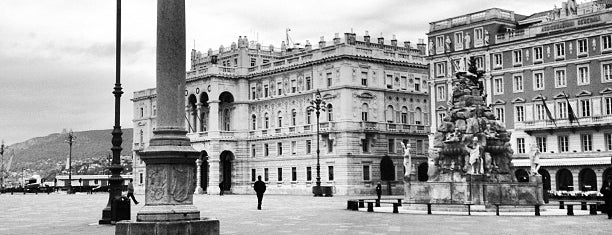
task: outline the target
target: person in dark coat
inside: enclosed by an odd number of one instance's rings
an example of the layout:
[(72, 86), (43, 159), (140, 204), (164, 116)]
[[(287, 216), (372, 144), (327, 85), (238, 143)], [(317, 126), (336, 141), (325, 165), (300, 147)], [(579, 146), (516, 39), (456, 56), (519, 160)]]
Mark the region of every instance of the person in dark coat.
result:
[(600, 191), (603, 195), (605, 203), (604, 210), (604, 212), (608, 214), (608, 219), (612, 219), (612, 176), (609, 175), (604, 182)]
[(258, 176), (258, 180), (254, 183), (254, 189), (257, 195), (258, 203), (257, 209), (260, 210), (261, 210), (261, 206), (264, 193), (266, 190), (266, 184), (262, 181), (261, 180), (261, 176)]
[(224, 181), (221, 181), (219, 184), (220, 192), (220, 196), (223, 196), (224, 191), (223, 193), (223, 187)]
[(382, 190), (381, 183), (379, 182), (376, 187), (376, 192), (378, 200), (382, 199), (381, 198)]
[(132, 199), (137, 206), (139, 203), (134, 196), (134, 192), (133, 179), (130, 179), (128, 185), (128, 190), (127, 197)]

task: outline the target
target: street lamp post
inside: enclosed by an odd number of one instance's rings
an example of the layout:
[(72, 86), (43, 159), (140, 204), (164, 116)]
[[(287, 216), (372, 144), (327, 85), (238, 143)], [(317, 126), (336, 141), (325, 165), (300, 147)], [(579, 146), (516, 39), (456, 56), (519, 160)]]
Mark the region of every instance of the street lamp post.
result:
[(71, 183), (71, 172), (72, 174), (71, 165), (72, 145), (76, 139), (72, 130), (71, 129), (65, 141), (66, 142), (69, 144), (69, 160), (68, 162), (69, 168), (68, 170), (69, 176), (67, 184), (67, 193), (70, 194), (74, 194)]
[(315, 111), (317, 121), (316, 132), (317, 130), (316, 139), (316, 144), (317, 148), (316, 153), (317, 160), (316, 171), (317, 176), (316, 179), (316, 186), (313, 187), (313, 192), (314, 196), (322, 196), (320, 170), (320, 150), (319, 135), (320, 127), (319, 123), (320, 115), (321, 111), (325, 111), (326, 102), (321, 98), (321, 94), (318, 89), (315, 94), (314, 100), (310, 100), (311, 105), (307, 107), (308, 112)]
[(0, 146), (0, 159), (1, 163), (0, 168), (0, 192), (3, 192), (4, 190), (4, 182), (5, 184), (4, 175), (5, 175), (4, 172), (5, 171), (4, 160), (3, 156), (6, 146), (5, 148), (4, 140), (2, 140), (2, 142)]

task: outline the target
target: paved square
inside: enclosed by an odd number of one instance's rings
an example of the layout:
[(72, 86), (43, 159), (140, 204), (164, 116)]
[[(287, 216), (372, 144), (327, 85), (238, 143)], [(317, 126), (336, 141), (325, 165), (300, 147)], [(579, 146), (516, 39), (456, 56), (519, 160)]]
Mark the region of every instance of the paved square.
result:
[[(221, 220), (221, 234), (544, 234), (567, 234), (571, 233), (590, 234), (612, 234), (612, 220), (608, 220), (606, 215), (586, 216), (503, 216), (499, 216), (435, 215), (378, 213), (359, 212), (346, 210), (346, 200), (353, 197), (338, 196), (331, 198), (316, 198), (309, 196), (265, 195), (263, 203), (263, 211), (256, 210), (256, 195), (230, 195), (220, 196), (196, 195), (193, 202), (201, 211), (201, 217), (214, 217)], [(114, 226), (98, 225), (102, 210), (109, 195), (102, 193), (92, 195), (82, 194), (71, 195), (61, 194), (28, 194), (0, 194), (0, 234), (114, 234)], [(144, 205), (132, 206), (132, 218), (135, 219), (137, 211)], [(137, 199), (143, 200), (145, 195), (136, 195)]]

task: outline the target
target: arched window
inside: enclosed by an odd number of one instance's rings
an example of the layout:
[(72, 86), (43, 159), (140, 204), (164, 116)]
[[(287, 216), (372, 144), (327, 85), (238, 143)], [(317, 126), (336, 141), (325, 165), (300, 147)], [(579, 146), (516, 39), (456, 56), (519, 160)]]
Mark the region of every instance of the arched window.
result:
[(312, 124), (312, 111), (308, 110), (305, 111), (307, 112), (306, 119), (306, 124)]
[(561, 191), (573, 191), (574, 187), (573, 186), (573, 176), (571, 172), (567, 169), (563, 168), (563, 169), (558, 170), (556, 176), (557, 190)]
[(408, 122), (408, 110), (406, 106), (403, 106), (401, 109), (401, 120), (400, 120), (402, 124), (407, 124)]
[(256, 130), (256, 120), (257, 122), (256, 116), (254, 113), (251, 118), (252, 120), (251, 119), (252, 125), (252, 130)]
[(223, 124), (224, 131), (230, 131), (230, 119), (231, 121), (230, 111), (229, 109), (225, 109), (224, 112), (224, 126)]
[(282, 127), (282, 117), (283, 119), (282, 114), (282, 113), (280, 110), (278, 113), (278, 118), (277, 116), (278, 122), (278, 126), (276, 127), (280, 127), (278, 128)]
[(392, 123), (394, 122), (393, 115), (394, 111), (393, 106), (389, 105), (386, 110), (385, 114), (386, 120), (388, 123)]
[(332, 104), (328, 104), (327, 107), (328, 121), (331, 121), (329, 122), (333, 121), (333, 108)]
[(583, 168), (579, 173), (579, 187), (581, 191), (597, 191), (597, 179), (595, 172), (590, 168)]
[(422, 116), (423, 114), (421, 108), (417, 107), (415, 110), (415, 124), (420, 125), (424, 124), (423, 123), (422, 120)]
[(364, 103), (363, 105), (362, 103), (362, 108), (361, 115), (362, 121), (367, 122), (368, 120), (368, 116), (369, 108), (368, 104)]
[(140, 130), (139, 133), (140, 141), (140, 145), (143, 145), (144, 143), (144, 135), (143, 130)]
[(297, 125), (296, 124), (297, 113), (295, 109), (294, 109), (290, 112), (292, 112), (291, 117), (291, 125), (293, 126)]
[(269, 124), (270, 118), (269, 120), (269, 115), (270, 114), (266, 113), (264, 115), (264, 128), (267, 129), (269, 128)]

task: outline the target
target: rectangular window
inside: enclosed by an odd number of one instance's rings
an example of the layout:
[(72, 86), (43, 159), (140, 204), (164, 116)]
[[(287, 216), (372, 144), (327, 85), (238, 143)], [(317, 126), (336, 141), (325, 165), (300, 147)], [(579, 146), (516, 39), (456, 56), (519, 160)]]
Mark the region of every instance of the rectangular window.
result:
[(251, 180), (252, 182), (256, 181), (256, 169), (251, 169)]
[(310, 77), (306, 77), (306, 90), (311, 90), (312, 86), (311, 82), (311, 78)]
[(328, 181), (334, 181), (334, 167), (332, 166), (328, 166)]
[(277, 145), (277, 152), (279, 156), (282, 155), (283, 155), (283, 149), (282, 142), (278, 142)]
[(297, 169), (296, 167), (292, 167), (292, 181), (295, 181), (293, 182), (297, 181)]
[(256, 147), (253, 143), (251, 146), (251, 156), (254, 157), (256, 156)]
[(437, 97), (438, 101), (445, 101), (446, 99), (446, 92), (445, 85), (438, 85), (437, 87), (436, 85)]
[(557, 59), (561, 59), (565, 58), (565, 43), (558, 43), (556, 44), (555, 45), (555, 58)]
[(455, 50), (462, 50), (463, 48), (463, 32), (456, 32), (455, 35), (454, 46)]
[(277, 95), (282, 95), (282, 84), (281, 82), (277, 82)]
[(264, 181), (267, 181), (265, 182), (269, 181), (269, 170), (268, 168), (264, 168)]
[(538, 148), (541, 153), (545, 153), (547, 152), (546, 137), (536, 137), (536, 143)]
[(421, 85), (421, 81), (420, 78), (415, 78), (414, 81), (415, 79), (414, 87), (414, 91), (419, 92), (420, 90)]
[(605, 97), (605, 101), (604, 99), (605, 105), (605, 114), (608, 115), (612, 115), (612, 97)]
[(370, 181), (370, 166), (368, 165), (363, 165), (363, 180), (366, 181)]
[(422, 140), (417, 140), (416, 143), (416, 152), (419, 154), (423, 154), (424, 152), (424, 144), (423, 146), (424, 141)]
[(436, 77), (444, 77), (446, 74), (445, 67), (446, 69), (445, 63), (441, 62), (435, 64), (435, 71)]
[(517, 106), (515, 107), (516, 113), (516, 120), (517, 122), (521, 122), (525, 121), (525, 115), (524, 106)]
[(586, 85), (590, 84), (590, 79), (589, 66), (587, 65), (580, 65), (578, 66), (577, 67), (577, 84), (580, 85)]
[(368, 73), (366, 72), (362, 72), (361, 75), (361, 85), (366, 86), (368, 85)]
[(278, 168), (277, 171), (277, 181), (281, 182), (282, 180), (283, 182), (283, 176), (282, 172), (283, 174), (283, 170), (282, 168)]
[(502, 107), (496, 107), (495, 110), (495, 112), (497, 120), (502, 121), (500, 122), (505, 122), (505, 115), (504, 108)]
[(503, 65), (503, 58), (501, 53), (498, 53), (493, 55), (494, 57), (494, 67), (497, 68), (501, 68)]
[(256, 87), (251, 87), (251, 99), (256, 99)]
[(569, 137), (567, 136), (558, 136), (558, 138), (559, 152), (564, 153), (569, 151)]
[(364, 111), (361, 112), (361, 117), (362, 121), (367, 122), (368, 120), (368, 112), (364, 110)]
[(611, 82), (612, 80), (612, 63), (608, 63), (606, 64), (602, 64), (602, 72), (601, 70), (602, 76), (602, 81), (605, 82)]
[(588, 43), (587, 39), (579, 39), (581, 40), (577, 40), (578, 46), (578, 53), (579, 55), (584, 54), (588, 54)]
[(544, 76), (543, 72), (534, 72), (533, 76), (534, 90), (543, 90), (545, 89)]
[(564, 68), (562, 69), (557, 69), (553, 72), (555, 72), (555, 87), (558, 88), (565, 87), (567, 86), (566, 73), (565, 69)]
[(362, 151), (364, 153), (368, 153), (369, 151), (369, 141), (366, 137), (366, 139), (361, 139)]
[(306, 145), (305, 150), (306, 148), (306, 154), (310, 154), (311, 153), (312, 145), (312, 141), (310, 140), (306, 140)]
[(306, 181), (312, 181), (312, 168), (310, 167), (306, 167)]
[(567, 102), (563, 101), (558, 103), (558, 118), (563, 119), (567, 118), (568, 116), (568, 111)]
[(534, 62), (541, 62), (543, 59), (543, 48), (541, 47), (535, 47), (534, 46), (533, 51)]
[(387, 74), (386, 77), (385, 81), (386, 85), (387, 88), (392, 89), (393, 87), (393, 75), (389, 74)]
[(517, 140), (517, 152), (520, 154), (524, 154), (525, 152), (525, 139), (523, 138), (519, 138), (515, 139)]
[(389, 139), (388, 142), (388, 152), (391, 153), (395, 153), (395, 139)]
[(545, 108), (543, 104), (536, 104), (535, 107), (536, 116), (535, 117), (536, 120), (547, 120), (547, 116), (545, 110)]
[(612, 133), (604, 133), (604, 138), (606, 149), (606, 151), (612, 151)]
[(256, 59), (255, 58), (251, 58), (250, 63), (251, 65), (250, 66), (252, 67), (256, 65)]
[(332, 85), (332, 73), (327, 73), (327, 80), (326, 78), (327, 82), (327, 87), (331, 87)]
[(513, 65), (518, 65), (522, 64), (522, 50), (518, 49), (520, 50), (515, 50), (512, 52), (513, 58)]
[(291, 141), (291, 149), (292, 155), (296, 155), (297, 150), (296, 145), (296, 141)]
[(401, 77), (400, 83), (401, 81), (401, 89), (403, 90), (407, 90), (407, 85), (408, 81), (406, 76), (401, 76), (400, 79)]
[(484, 57), (482, 56), (477, 56), (479, 57), (475, 57), (475, 63), (477, 70), (484, 70)]
[(521, 75), (514, 75), (513, 78), (513, 92), (523, 92), (523, 76)]
[(266, 144), (264, 144), (264, 156), (269, 156), (269, 146), (266, 142)]
[(586, 99), (584, 100), (580, 100), (580, 105), (581, 113), (582, 117), (587, 117), (591, 116), (591, 103), (590, 99)]
[(582, 151), (585, 152), (589, 152), (593, 151), (592, 144), (592, 135), (590, 134), (582, 134), (581, 137), (582, 147)]
[(475, 28), (474, 31), (474, 39), (477, 40), (483, 40), (483, 28)]
[(436, 54), (444, 53), (444, 36), (437, 36), (436, 39)]
[(269, 89), (268, 85), (264, 85), (264, 97), (269, 97)]
[[(143, 184), (144, 178), (143, 173), (139, 173), (139, 184)], [(96, 182), (95, 184), (97, 184)]]
[(612, 36), (610, 35), (605, 35), (604, 37), (603, 35), (601, 39), (602, 43), (602, 51), (611, 50), (612, 50)]
[(494, 94), (503, 94), (504, 91), (503, 86), (503, 77), (498, 77), (493, 79), (495, 80), (493, 81), (494, 85)]
[(332, 139), (328, 139), (327, 142), (327, 148), (328, 152), (327, 150), (328, 153), (332, 153), (333, 151), (334, 140)]
[(297, 81), (295, 80), (291, 80), (291, 93), (296, 93), (297, 91)]

